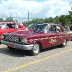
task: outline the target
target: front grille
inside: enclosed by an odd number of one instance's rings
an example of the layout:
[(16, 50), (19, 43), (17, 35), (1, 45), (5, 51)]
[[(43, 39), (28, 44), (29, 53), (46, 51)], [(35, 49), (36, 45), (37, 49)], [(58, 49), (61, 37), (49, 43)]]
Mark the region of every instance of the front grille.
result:
[(13, 36), (5, 35), (4, 38), (5, 42), (6, 41), (12, 42), (19, 43), (19, 37), (15, 36)]

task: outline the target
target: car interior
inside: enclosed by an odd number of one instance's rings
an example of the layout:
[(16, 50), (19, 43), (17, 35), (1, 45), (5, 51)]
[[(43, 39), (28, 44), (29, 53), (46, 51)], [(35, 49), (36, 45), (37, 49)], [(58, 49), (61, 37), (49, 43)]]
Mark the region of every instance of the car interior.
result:
[(8, 24), (7, 23), (6, 28), (17, 28), (16, 24)]

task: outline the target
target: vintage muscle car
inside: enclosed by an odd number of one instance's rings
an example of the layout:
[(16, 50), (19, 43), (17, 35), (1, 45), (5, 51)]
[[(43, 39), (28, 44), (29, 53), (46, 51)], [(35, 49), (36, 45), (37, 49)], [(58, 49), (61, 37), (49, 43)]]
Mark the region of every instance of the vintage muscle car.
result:
[(32, 55), (36, 55), (39, 54), (40, 50), (43, 49), (50, 47), (56, 46), (59, 45), (66, 46), (68, 39), (66, 36), (67, 36), (66, 33), (65, 31), (64, 33), (64, 30), (62, 26), (57, 24), (48, 24), (44, 23), (46, 24), (33, 24), (28, 27), (28, 30), (14, 32), (12, 33), (8, 33), (4, 34), (4, 37), (2, 38), (4, 38), (1, 42), (6, 45), (7, 45), (10, 50), (17, 49), (17, 48), (20, 49), (25, 50), (29, 50)]
[(14, 32), (20, 30), (25, 30), (27, 28), (25, 27), (21, 24), (17, 22), (0, 22), (0, 40), (2, 40), (2, 36), (3, 34), (9, 32), (7, 33), (12, 32)]

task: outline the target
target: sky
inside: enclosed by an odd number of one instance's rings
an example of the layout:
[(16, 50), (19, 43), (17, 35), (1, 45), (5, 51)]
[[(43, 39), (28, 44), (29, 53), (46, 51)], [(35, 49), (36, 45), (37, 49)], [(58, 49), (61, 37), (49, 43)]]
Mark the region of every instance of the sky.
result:
[(16, 18), (14, 19), (18, 19), (20, 21), (27, 21), (28, 13), (29, 12), (30, 19), (39, 18), (44, 18), (53, 17), (57, 16), (64, 15), (68, 14), (68, 12), (70, 9), (72, 4), (72, 0), (0, 0), (0, 17), (1, 17), (5, 19), (7, 17), (11, 17), (9, 16)]

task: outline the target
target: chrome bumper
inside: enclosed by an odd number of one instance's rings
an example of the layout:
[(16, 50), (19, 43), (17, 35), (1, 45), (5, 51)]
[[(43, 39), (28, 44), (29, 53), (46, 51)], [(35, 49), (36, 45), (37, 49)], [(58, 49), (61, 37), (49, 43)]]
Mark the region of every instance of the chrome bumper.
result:
[(19, 44), (14, 43), (1, 40), (1, 43), (7, 45), (8, 45), (12, 44), (13, 46), (13, 48), (23, 49), (24, 50), (31, 50), (33, 48), (33, 44), (29, 45), (25, 45)]

